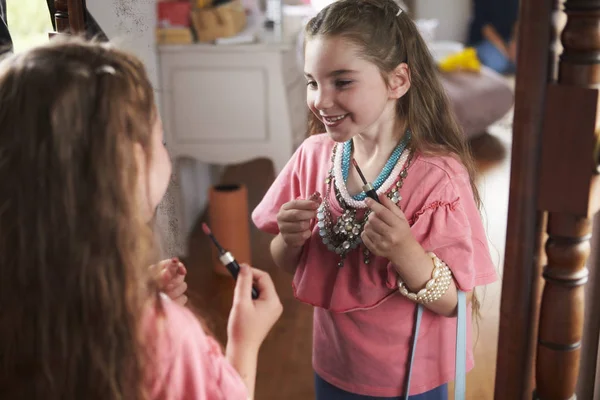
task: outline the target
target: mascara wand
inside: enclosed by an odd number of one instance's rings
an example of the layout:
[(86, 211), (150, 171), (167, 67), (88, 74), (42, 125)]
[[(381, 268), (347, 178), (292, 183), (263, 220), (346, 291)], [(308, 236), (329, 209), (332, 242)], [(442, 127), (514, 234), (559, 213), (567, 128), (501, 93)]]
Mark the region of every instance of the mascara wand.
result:
[[(212, 232), (206, 223), (202, 223), (202, 229), (204, 232), (211, 240), (217, 249), (219, 253), (219, 260), (226, 268), (230, 273), (236, 281), (240, 270), (240, 267), (237, 261), (231, 253), (223, 248), (214, 236)], [(257, 299), (259, 295), (258, 291), (253, 285), (252, 290), (252, 299)]]
[(359, 175), (364, 184), (362, 188), (366, 195), (375, 201), (381, 204), (381, 203), (374, 188), (372, 184), (368, 182), (363, 174), (356, 161), (353, 157), (352, 159), (352, 163)]

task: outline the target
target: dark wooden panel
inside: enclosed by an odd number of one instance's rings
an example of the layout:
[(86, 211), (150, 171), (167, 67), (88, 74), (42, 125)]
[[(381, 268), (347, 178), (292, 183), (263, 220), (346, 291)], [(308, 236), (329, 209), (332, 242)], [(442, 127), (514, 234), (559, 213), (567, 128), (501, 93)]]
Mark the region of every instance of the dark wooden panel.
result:
[[(54, 0), (54, 5), (55, 11), (54, 18), (56, 30), (56, 33), (62, 33), (79, 34), (85, 32), (85, 21), (84, 17), (85, 9), (85, 4), (83, 0)], [(55, 34), (50, 34), (51, 38)]]
[(553, 73), (551, 62), (555, 57), (551, 43), (553, 39), (551, 19), (553, 2), (546, 0), (522, 0), (520, 9), (517, 74), (509, 203), (506, 249), (504, 266), (497, 362), (494, 398), (500, 400), (530, 399), (533, 385), (533, 366), (536, 348), (535, 343), (539, 307), (540, 277), (539, 255), (541, 251), (544, 216), (537, 208), (538, 189), (537, 181), (539, 177), (541, 134), (546, 86)]
[[(68, 6), (69, 17), (68, 19), (71, 33), (76, 34), (85, 32), (84, 11), (84, 7), (83, 0), (67, 0)], [(115, 6), (112, 3), (111, 6)], [(105, 6), (109, 6), (108, 4)]]
[(539, 208), (549, 212), (562, 212), (577, 215), (586, 215), (591, 209), (589, 190), (593, 176), (591, 174), (595, 167), (594, 150), (595, 138), (596, 111), (598, 100), (598, 90), (577, 86), (555, 84), (548, 87), (547, 94), (541, 162)]
[(54, 0), (55, 9), (55, 13), (54, 17), (56, 29), (56, 33), (67, 33), (70, 29), (69, 22), (68, 7), (67, 0)]
[[(581, 346), (584, 321), (584, 286), (588, 281), (587, 259), (589, 255), (592, 224), (590, 216), (596, 213), (598, 206), (589, 200), (596, 190), (596, 167), (594, 159), (595, 128), (597, 124), (597, 95), (594, 90), (600, 83), (600, 0), (567, 0), (564, 4), (567, 22), (561, 36), (563, 51), (559, 63), (557, 87), (551, 89), (543, 138), (544, 168), (551, 169), (543, 178), (543, 191), (540, 204), (549, 209), (546, 250), (547, 262), (543, 275), (545, 282), (541, 304), (536, 369), (536, 397), (542, 400), (560, 400), (574, 398), (579, 373)], [(560, 166), (560, 170), (554, 167), (553, 162)], [(551, 181), (553, 177), (556, 181), (552, 188)]]

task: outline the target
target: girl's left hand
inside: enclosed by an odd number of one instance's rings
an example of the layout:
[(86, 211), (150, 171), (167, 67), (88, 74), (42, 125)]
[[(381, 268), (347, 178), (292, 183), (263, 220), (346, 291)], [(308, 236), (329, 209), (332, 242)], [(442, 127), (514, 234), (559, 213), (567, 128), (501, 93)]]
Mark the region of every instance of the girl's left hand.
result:
[(185, 293), (187, 289), (187, 283), (185, 282), (185, 278), (187, 271), (184, 265), (176, 258), (161, 261), (151, 268), (158, 268), (158, 286), (159, 290), (165, 293), (174, 301), (181, 305), (185, 305), (188, 299)]
[(407, 242), (406, 238), (412, 238), (409, 224), (404, 214), (398, 206), (394, 203), (385, 195), (380, 195), (381, 204), (369, 198), (365, 199), (366, 204), (372, 211), (369, 216), (361, 236), (363, 242), (370, 252), (377, 256), (384, 257), (393, 262), (394, 256), (402, 251), (402, 246)]

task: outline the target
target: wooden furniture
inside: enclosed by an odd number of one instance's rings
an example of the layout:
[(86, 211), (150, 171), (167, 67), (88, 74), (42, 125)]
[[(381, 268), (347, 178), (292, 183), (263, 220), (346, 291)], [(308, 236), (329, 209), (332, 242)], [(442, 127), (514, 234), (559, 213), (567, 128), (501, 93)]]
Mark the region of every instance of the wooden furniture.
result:
[(54, 19), (56, 32), (51, 33), (50, 37), (56, 34), (66, 34), (64, 33), (78, 34), (85, 31), (85, 18), (84, 20), (85, 5), (84, 0), (54, 0), (54, 9), (55, 7)]
[(223, 165), (239, 163), (262, 157), (272, 159), (277, 173), (281, 170), (291, 156), (296, 147), (305, 138), (307, 116), (306, 112), (304, 79), (295, 57), (294, 46), (282, 43), (261, 42), (253, 44), (227, 45), (193, 44), (159, 46), (159, 65), (162, 91), (161, 96), (165, 136), (172, 158), (189, 157), (205, 163)]
[[(585, 264), (590, 250), (591, 218), (599, 209), (598, 155), (597, 120), (598, 86), (600, 79), (600, 0), (568, 0), (564, 2), (567, 22), (560, 39), (553, 22), (562, 5), (558, 1), (522, 0), (519, 28), (518, 72), (516, 82), (516, 98), (507, 238), (504, 269), (495, 399), (532, 399), (553, 400), (574, 398), (578, 376), (584, 315), (584, 288), (588, 274)], [(557, 58), (561, 45), (564, 49)]]
[[(178, 220), (179, 237), (187, 238), (198, 214), (207, 203), (207, 194), (211, 179), (209, 170), (215, 171), (214, 167), (236, 164), (259, 158), (266, 158), (272, 160), (276, 174), (282, 169), (305, 136), (307, 117), (305, 98), (305, 80), (297, 63), (294, 45), (280, 43), (260, 42), (255, 44), (227, 45), (195, 44), (189, 45), (160, 45), (158, 49), (161, 112), (167, 146), (177, 171), (173, 196)], [(180, 246), (180, 255), (187, 254), (187, 246)]]

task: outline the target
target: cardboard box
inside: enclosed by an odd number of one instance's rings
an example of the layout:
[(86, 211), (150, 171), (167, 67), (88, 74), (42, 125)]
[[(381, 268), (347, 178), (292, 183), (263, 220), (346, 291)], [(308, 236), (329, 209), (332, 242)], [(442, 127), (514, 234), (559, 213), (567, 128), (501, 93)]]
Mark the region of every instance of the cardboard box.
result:
[(178, 44), (192, 44), (194, 40), (191, 30), (188, 28), (158, 28), (156, 31), (157, 44), (169, 45)]

